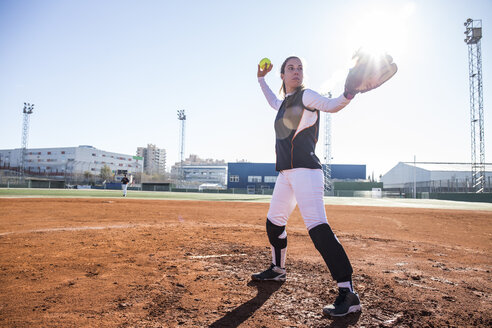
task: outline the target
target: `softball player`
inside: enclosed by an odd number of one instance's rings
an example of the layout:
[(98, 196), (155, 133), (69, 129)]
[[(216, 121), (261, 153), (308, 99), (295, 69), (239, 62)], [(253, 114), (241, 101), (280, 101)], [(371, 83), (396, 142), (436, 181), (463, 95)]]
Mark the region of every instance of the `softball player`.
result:
[(258, 82), (270, 106), (278, 111), (275, 121), (276, 145), (276, 169), (279, 173), (274, 189), (266, 222), (266, 229), (272, 252), (272, 264), (267, 270), (252, 275), (252, 279), (258, 281), (286, 281), (285, 263), (287, 243), (286, 224), (297, 203), (314, 245), (323, 258), (333, 278), (338, 284), (339, 294), (334, 303), (323, 308), (323, 313), (335, 316), (341, 316), (361, 310), (359, 296), (353, 291), (352, 278), (353, 270), (344, 249), (328, 224), (324, 204), (324, 178), (321, 164), (314, 152), (318, 137), (320, 111), (335, 113), (345, 107), (354, 96), (346, 92), (337, 98), (327, 98), (303, 86), (303, 63), (298, 57), (288, 57), (281, 66), (281, 72), (283, 100), (278, 99), (267, 84), (263, 77), (272, 70), (273, 64), (262, 70), (258, 64)]
[(126, 197), (127, 193), (128, 184), (130, 181), (127, 177), (127, 176), (125, 173), (124, 176), (121, 180), (122, 187), (123, 191), (123, 197)]

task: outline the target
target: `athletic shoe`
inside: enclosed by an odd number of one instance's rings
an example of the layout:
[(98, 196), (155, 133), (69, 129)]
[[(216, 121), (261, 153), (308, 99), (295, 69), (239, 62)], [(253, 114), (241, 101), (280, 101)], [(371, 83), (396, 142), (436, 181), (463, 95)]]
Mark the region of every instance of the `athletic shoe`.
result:
[(253, 281), (285, 281), (286, 279), (286, 270), (272, 264), (268, 269), (260, 273), (253, 274), (251, 277)]
[(359, 298), (357, 293), (351, 292), (349, 288), (339, 288), (339, 294), (334, 303), (334, 304), (327, 306), (323, 308), (323, 312), (325, 315), (338, 316), (344, 316), (350, 313), (361, 311), (362, 307), (361, 307)]

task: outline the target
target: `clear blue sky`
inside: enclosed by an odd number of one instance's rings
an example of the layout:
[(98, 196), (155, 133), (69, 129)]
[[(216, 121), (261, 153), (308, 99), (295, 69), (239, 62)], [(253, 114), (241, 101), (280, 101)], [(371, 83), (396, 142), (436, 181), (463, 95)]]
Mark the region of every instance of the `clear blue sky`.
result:
[[(276, 112), (268, 106), (259, 88), (256, 77), (257, 62), (263, 57), (269, 57), (275, 66), (267, 81), (275, 92), (280, 88), (279, 66), (287, 56), (295, 54), (305, 59), (305, 85), (319, 92), (331, 91), (336, 95), (341, 94), (351, 55), (362, 43), (375, 43), (389, 51), (399, 66), (398, 74), (381, 88), (355, 98), (349, 106), (332, 117), (333, 164), (367, 164), (367, 174), (384, 174), (400, 161), (412, 161), (415, 154), (418, 161), (470, 161), (470, 131), (467, 46), (463, 41), (464, 21), (468, 18), (483, 19), (482, 59), (483, 64), (486, 160), (492, 156), (491, 94), (492, 86), (492, 1), (488, 0), (284, 1), (56, 1), (0, 0), (0, 149), (21, 147), (22, 109), (24, 102), (36, 103), (31, 119), (28, 148), (67, 147), (89, 144), (106, 151), (135, 154), (136, 148), (151, 143), (168, 151), (168, 167), (179, 158), (179, 124), (176, 111), (184, 108), (187, 114), (185, 154), (230, 161), (245, 159), (254, 162), (275, 162), (273, 122)], [(322, 158), (323, 150), (321, 134), (316, 153)]]

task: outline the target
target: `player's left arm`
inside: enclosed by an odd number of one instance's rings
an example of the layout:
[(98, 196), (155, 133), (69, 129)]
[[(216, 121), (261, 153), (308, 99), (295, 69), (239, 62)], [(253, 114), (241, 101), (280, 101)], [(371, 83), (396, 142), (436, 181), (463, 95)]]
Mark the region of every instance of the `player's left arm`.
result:
[(321, 111), (326, 112), (334, 113), (339, 111), (343, 108), (350, 103), (350, 99), (347, 99), (343, 94), (336, 98), (330, 98), (323, 96), (316, 92), (310, 89), (305, 89), (302, 99), (304, 106), (312, 110), (316, 109)]

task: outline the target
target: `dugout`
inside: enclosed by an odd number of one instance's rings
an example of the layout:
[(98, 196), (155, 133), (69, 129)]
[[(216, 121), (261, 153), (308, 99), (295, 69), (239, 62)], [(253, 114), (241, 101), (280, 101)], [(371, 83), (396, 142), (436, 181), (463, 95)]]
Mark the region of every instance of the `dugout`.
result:
[(374, 197), (374, 190), (377, 189), (382, 190), (384, 184), (379, 182), (359, 181), (334, 181), (333, 184), (334, 196), (343, 197)]
[(145, 182), (143, 183), (142, 184), (142, 190), (145, 191), (171, 191), (171, 183), (150, 182)]
[(65, 181), (63, 180), (52, 179), (32, 178), (26, 178), (27, 186), (29, 188), (34, 188), (63, 189), (65, 188)]

